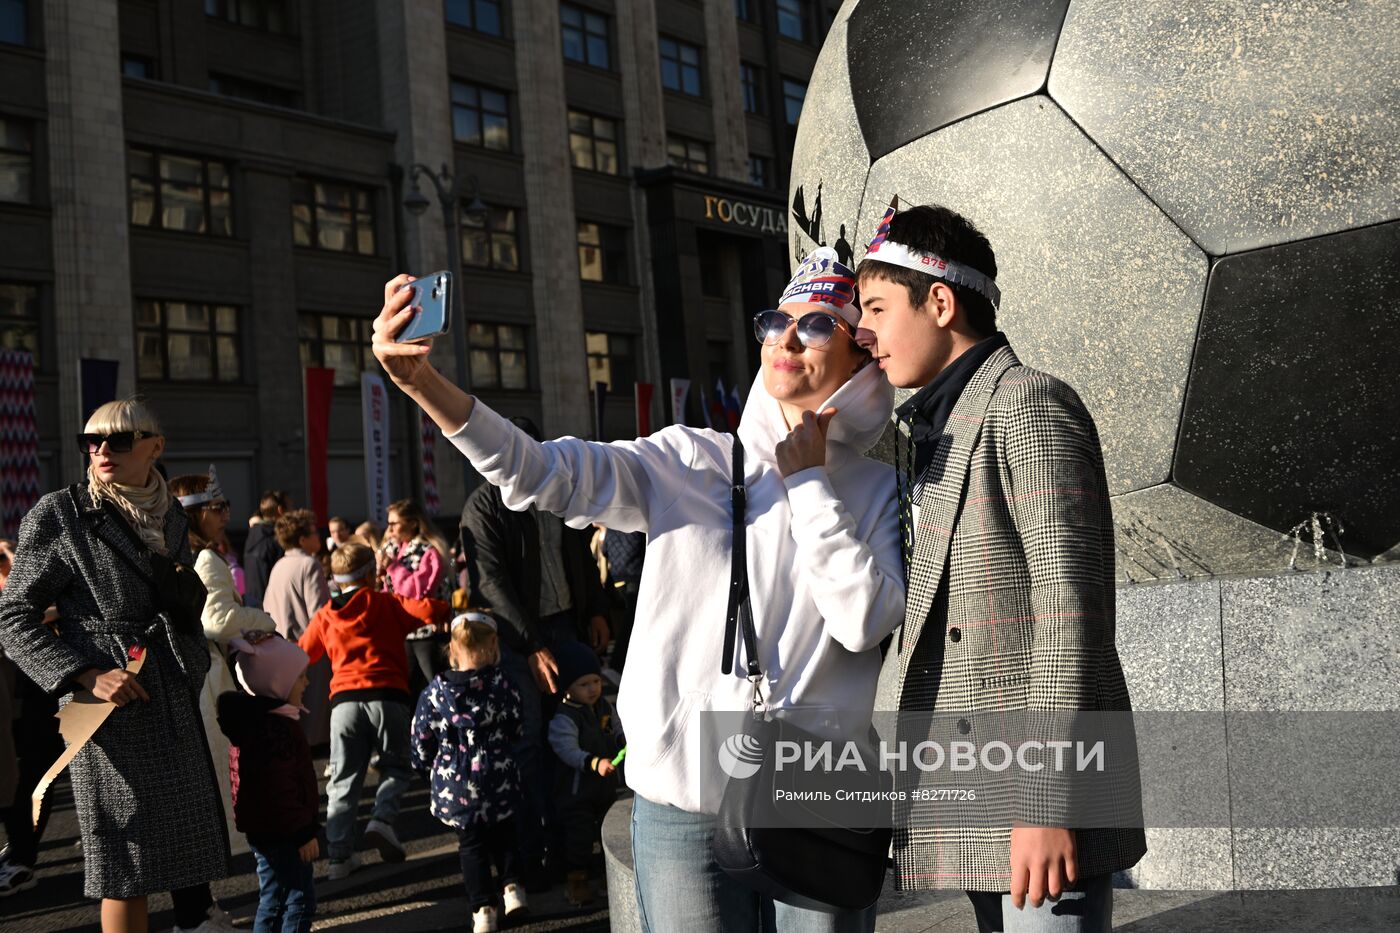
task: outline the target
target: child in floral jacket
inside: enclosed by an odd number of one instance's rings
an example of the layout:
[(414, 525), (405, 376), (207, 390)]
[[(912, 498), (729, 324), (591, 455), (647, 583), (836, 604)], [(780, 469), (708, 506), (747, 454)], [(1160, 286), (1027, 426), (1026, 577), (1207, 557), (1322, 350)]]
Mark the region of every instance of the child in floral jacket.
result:
[(432, 815), (457, 830), (463, 878), (473, 916), (475, 933), (488, 933), (497, 929), (496, 901), (491, 876), (493, 861), (502, 890), (503, 911), (507, 917), (527, 908), (526, 893), (519, 882), (520, 864), (516, 843), (514, 816), (521, 793), (520, 780), (510, 748), (524, 733), (520, 696), (499, 666), (499, 643), (494, 620), (481, 612), (466, 612), (452, 621), (449, 653), (451, 668), (434, 678), (419, 699), (412, 728), (412, 760), (415, 768), (430, 778)]

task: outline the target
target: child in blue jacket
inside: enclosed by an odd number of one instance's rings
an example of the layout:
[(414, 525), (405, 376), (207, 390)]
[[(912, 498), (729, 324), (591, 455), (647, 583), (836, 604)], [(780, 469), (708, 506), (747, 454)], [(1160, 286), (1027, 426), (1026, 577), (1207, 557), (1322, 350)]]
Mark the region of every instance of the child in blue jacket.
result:
[(520, 779), (510, 749), (523, 733), (521, 698), (499, 666), (499, 645), (495, 621), (483, 612), (467, 612), (453, 619), (449, 647), (450, 669), (435, 677), (419, 698), (412, 729), (412, 759), (414, 767), (430, 779), (432, 814), (457, 831), (463, 879), (473, 916), (473, 933), (490, 933), (497, 929), (497, 902), (492, 884), (493, 861), (501, 884), (503, 912), (507, 917), (527, 909), (526, 893), (520, 883), (521, 865), (517, 850), (514, 817), (521, 793)]

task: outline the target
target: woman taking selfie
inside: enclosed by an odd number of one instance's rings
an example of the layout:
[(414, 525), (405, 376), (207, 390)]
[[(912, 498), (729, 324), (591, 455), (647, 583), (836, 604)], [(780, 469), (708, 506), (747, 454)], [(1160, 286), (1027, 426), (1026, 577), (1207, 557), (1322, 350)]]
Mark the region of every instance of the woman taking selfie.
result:
[[(738, 645), (731, 674), (720, 673), (731, 576), (731, 435), (676, 425), (636, 441), (605, 444), (572, 439), (538, 443), (426, 365), (428, 346), (393, 340), (412, 314), (410, 276), (387, 283), (384, 307), (375, 323), (374, 352), (395, 382), (422, 407), (514, 510), (534, 506), (558, 514), (577, 529), (596, 521), (617, 532), (647, 532), (648, 550), (639, 590), (637, 616), (617, 706), (629, 738), (625, 780), (634, 791), (633, 836), (638, 902), (644, 927), (656, 933), (758, 930), (764, 917), (780, 931), (872, 931), (875, 908), (831, 914), (787, 906), (754, 893), (717, 869), (710, 849), (722, 787), (699, 774), (701, 760), (715, 761), (715, 749), (701, 747), (702, 712), (747, 710), (755, 698)], [(904, 605), (894, 471), (863, 455), (880, 438), (892, 409), (892, 389), (853, 338), (858, 317), (852, 273), (824, 251), (808, 258), (774, 310), (757, 315), (754, 332), (762, 345), (762, 371), (750, 391), (738, 432), (745, 458), (747, 568), (757, 637), (761, 703), (766, 710), (839, 714), (843, 730), (868, 730), (881, 658), (877, 645), (901, 621)], [(552, 693), (559, 670), (547, 650), (530, 656), (533, 674)]]
[[(139, 400), (103, 404), (91, 417), (78, 441), (88, 459), (87, 481), (42, 497), (22, 522), (12, 573), (0, 599), (0, 640), (21, 670), (48, 693), (84, 692), (116, 706), (71, 763), (71, 783), (82, 838), (86, 896), (100, 899), (104, 933), (147, 931), (147, 895), (171, 891), (178, 930), (229, 930), (210, 896), (209, 882), (225, 876), (229, 848), (216, 780), (201, 722), (198, 697), (211, 661), (200, 622), (204, 591), (192, 569), (185, 516), (155, 466), (166, 444), (155, 415)], [(47, 608), (56, 605), (60, 619), (57, 634), (41, 623)], [(139, 676), (125, 669), (142, 657)]]

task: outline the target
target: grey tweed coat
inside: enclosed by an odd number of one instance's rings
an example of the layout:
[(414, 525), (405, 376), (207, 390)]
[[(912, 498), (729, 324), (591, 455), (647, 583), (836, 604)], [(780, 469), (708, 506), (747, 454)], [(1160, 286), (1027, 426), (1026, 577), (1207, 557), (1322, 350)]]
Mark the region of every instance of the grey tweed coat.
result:
[[(900, 710), (907, 725), (910, 711), (937, 712), (911, 742), (988, 741), (1010, 717), (1020, 728), (1062, 724), (1070, 717), (1041, 715), (1043, 711), (1129, 711), (1131, 702), (1115, 646), (1113, 522), (1100, 444), (1092, 418), (1072, 388), (1054, 377), (1021, 365), (1010, 346), (991, 355), (973, 376), (956, 405), (921, 483), (905, 620), (880, 672), (876, 709)], [(1061, 825), (1044, 814), (1056, 808), (1047, 788), (1017, 769), (978, 776), (981, 804), (957, 812), (995, 816), (968, 827), (949, 817), (954, 809), (934, 800), (914, 800), (917, 788), (950, 785), (911, 768), (898, 785), (912, 799), (896, 806), (895, 865), (898, 888), (1008, 891), (1010, 822), (1003, 815), (1035, 825)], [(1080, 878), (1132, 867), (1145, 852), (1135, 747), (1112, 787), (1115, 820), (1136, 809), (1135, 822), (1106, 822), (1075, 831)], [(931, 625), (946, 565), (946, 624)]]
[[(227, 872), (228, 842), (220, 798), (199, 712), (198, 693), (211, 662), (202, 632), (176, 633), (167, 615), (157, 612), (150, 584), (118, 551), (150, 573), (149, 554), (123, 526), (114, 509), (98, 505), (83, 485), (43, 496), (21, 524), (12, 573), (0, 599), (0, 643), (27, 677), (52, 694), (73, 690), (72, 678), (87, 668), (126, 667), (129, 647), (139, 642), (150, 651), (138, 679), (151, 698), (115, 709), (69, 767), (83, 843), (86, 896), (97, 898), (127, 898), (199, 884), (223, 877)], [(165, 518), (164, 531), (169, 553), (183, 564), (190, 565), (186, 517), (176, 505)], [(59, 610), (58, 636), (40, 622), (50, 604)]]

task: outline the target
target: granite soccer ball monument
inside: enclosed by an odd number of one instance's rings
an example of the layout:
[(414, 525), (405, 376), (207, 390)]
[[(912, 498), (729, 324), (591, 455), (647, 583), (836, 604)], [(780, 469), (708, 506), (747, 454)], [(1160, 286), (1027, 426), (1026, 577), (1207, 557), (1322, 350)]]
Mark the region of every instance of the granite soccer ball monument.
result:
[[(1244, 735), (1226, 730), (1225, 715), (1253, 711), (1396, 711), (1400, 703), (1400, 470), (1400, 0), (1147, 0), (937, 0), (848, 0), (841, 6), (812, 76), (794, 146), (790, 228), (794, 258), (822, 243), (857, 262), (890, 200), (948, 205), (976, 222), (996, 248), (1003, 299), (999, 322), (1024, 362), (1062, 376), (1077, 387), (1100, 426), (1117, 523), (1118, 643), (1137, 709), (1222, 713), (1208, 778), (1231, 803), (1219, 824), (1149, 829), (1149, 853), (1132, 880), (1146, 887), (1293, 888), (1394, 884), (1400, 826), (1248, 825), (1240, 818), (1264, 793), (1242, 775), (1259, 772)], [(1171, 775), (1144, 770), (1145, 783), (1180, 792)]]

